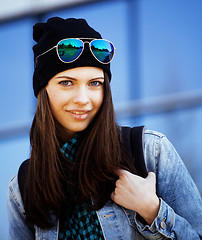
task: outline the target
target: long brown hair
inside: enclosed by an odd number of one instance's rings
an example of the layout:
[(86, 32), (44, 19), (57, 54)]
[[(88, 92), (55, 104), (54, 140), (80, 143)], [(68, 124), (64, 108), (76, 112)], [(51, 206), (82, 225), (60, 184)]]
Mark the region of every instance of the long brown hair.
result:
[[(109, 82), (107, 74), (105, 74), (104, 89), (104, 97), (102, 105), (99, 111), (94, 119), (87, 129), (80, 133), (80, 137), (79, 146), (74, 164), (66, 158), (60, 150), (61, 145), (59, 132), (53, 116), (51, 110), (47, 93), (43, 88), (38, 95), (38, 102), (36, 111), (30, 132), (31, 154), (26, 180), (24, 202), (27, 223), (36, 225), (42, 228), (48, 228), (54, 225), (54, 219), (50, 213), (53, 212), (57, 220), (63, 216), (65, 206), (71, 208), (74, 204), (74, 195), (76, 194), (81, 202), (86, 200), (90, 201), (93, 200), (92, 208), (99, 209), (110, 199), (110, 195), (114, 188), (114, 184), (117, 179), (116, 172), (117, 168), (123, 168), (135, 172), (133, 165), (120, 141), (119, 129), (116, 123)], [(70, 196), (66, 190), (68, 185), (71, 193)]]

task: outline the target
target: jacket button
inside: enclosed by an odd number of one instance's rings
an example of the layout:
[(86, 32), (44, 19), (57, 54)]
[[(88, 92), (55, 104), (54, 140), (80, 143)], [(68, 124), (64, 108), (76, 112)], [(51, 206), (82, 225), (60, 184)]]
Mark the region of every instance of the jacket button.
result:
[(160, 224), (160, 226), (164, 231), (166, 229), (166, 225), (165, 220), (167, 219), (163, 219)]

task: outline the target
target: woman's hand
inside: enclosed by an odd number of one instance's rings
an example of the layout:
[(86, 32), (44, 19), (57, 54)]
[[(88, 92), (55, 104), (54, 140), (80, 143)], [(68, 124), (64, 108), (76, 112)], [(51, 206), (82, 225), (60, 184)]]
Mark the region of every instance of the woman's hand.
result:
[(153, 220), (157, 217), (160, 205), (159, 199), (156, 194), (156, 178), (155, 173), (149, 172), (146, 179), (133, 174), (125, 170), (120, 169), (116, 172), (119, 178), (116, 182), (116, 187), (114, 191), (111, 195), (111, 199), (116, 203), (128, 209), (135, 211), (144, 218), (149, 225), (153, 222)]

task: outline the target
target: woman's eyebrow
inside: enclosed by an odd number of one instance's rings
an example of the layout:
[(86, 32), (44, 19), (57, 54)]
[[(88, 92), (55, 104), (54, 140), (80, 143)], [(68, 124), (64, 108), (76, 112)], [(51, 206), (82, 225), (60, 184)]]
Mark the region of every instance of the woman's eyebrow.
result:
[(104, 77), (100, 76), (101, 77), (96, 77), (89, 80), (97, 80), (99, 79), (102, 80), (100, 79), (104, 80)]
[[(57, 79), (63, 78), (64, 80), (64, 78), (67, 79), (77, 81), (77, 78), (74, 78), (69, 76), (61, 75), (62, 76), (58, 76)], [(102, 80), (100, 79), (104, 80), (104, 77), (100, 76), (100, 77), (91, 78), (89, 79), (90, 81), (93, 80)]]
[(58, 79), (63, 78), (74, 80), (76, 80), (78, 79), (68, 76), (63, 75), (59, 76), (56, 78), (60, 78)]

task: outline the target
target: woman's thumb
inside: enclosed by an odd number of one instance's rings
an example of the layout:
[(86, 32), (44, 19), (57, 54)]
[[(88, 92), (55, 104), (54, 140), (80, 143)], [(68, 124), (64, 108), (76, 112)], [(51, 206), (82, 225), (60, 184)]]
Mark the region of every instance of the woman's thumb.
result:
[(147, 178), (146, 177), (147, 180), (155, 183), (156, 185), (156, 174), (153, 172), (149, 172)]

